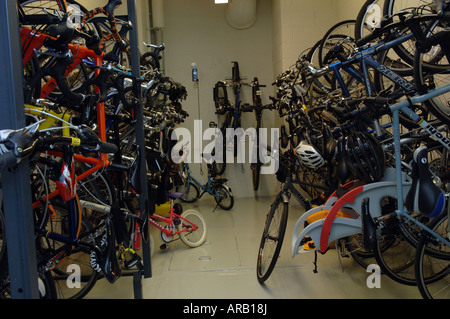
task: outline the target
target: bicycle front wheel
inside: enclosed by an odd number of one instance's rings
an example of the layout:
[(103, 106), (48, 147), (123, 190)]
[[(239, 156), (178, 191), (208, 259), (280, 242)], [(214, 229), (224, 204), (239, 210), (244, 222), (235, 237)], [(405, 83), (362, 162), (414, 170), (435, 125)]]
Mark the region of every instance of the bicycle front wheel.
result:
[(279, 256), (283, 241), (287, 223), (288, 209), (288, 204), (283, 201), (282, 197), (279, 197), (272, 205), (270, 210), (267, 216), (258, 252), (257, 267), (257, 278), (260, 283), (264, 282), (268, 279), (272, 272)]
[(200, 192), (198, 186), (192, 182), (188, 181), (185, 184), (181, 185), (176, 188), (176, 191), (179, 192), (183, 193), (183, 197), (182, 195), (181, 199), (183, 202), (191, 203), (195, 201), (196, 201), (199, 196)]
[[(430, 234), (424, 235), (418, 245), (415, 262), (415, 270), (419, 291), (424, 299), (448, 299), (450, 295), (450, 247), (441, 242), (439, 242)], [(436, 218), (431, 229), (438, 234), (448, 239), (448, 214), (442, 214), (441, 217)]]
[(183, 231), (179, 233), (180, 240), (189, 247), (193, 248), (201, 245), (205, 242), (207, 234), (207, 226), (206, 221), (199, 211), (192, 209), (188, 209), (181, 214), (181, 222), (178, 226), (178, 231)]

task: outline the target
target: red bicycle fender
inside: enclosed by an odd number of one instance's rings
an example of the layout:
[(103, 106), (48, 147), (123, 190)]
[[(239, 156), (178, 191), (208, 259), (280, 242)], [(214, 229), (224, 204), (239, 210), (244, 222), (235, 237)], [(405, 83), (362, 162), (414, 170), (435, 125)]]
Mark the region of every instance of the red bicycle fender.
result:
[(336, 202), (332, 207), (326, 217), (323, 223), (321, 234), (320, 245), (320, 250), (324, 254), (328, 247), (328, 241), (331, 228), (334, 220), (337, 214), (344, 205), (346, 203), (354, 203), (356, 195), (358, 195), (363, 192), (363, 186), (359, 186), (351, 190), (341, 197)]

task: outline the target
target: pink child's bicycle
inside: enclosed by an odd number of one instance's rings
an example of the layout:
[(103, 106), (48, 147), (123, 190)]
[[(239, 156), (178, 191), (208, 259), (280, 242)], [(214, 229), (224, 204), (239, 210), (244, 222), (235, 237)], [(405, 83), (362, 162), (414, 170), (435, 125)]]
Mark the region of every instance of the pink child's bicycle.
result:
[[(184, 193), (170, 192), (166, 194), (170, 200), (170, 214), (168, 218), (154, 213), (149, 219), (150, 224), (151, 224), (160, 230), (160, 237), (163, 243), (160, 247), (161, 249), (165, 249), (169, 243), (173, 241), (176, 237), (177, 234), (182, 242), (188, 246), (193, 248), (201, 245), (205, 242), (207, 233), (207, 225), (205, 220), (201, 213), (193, 209), (188, 209), (183, 212), (180, 204), (174, 204), (175, 199), (182, 197)], [(160, 222), (168, 224), (164, 226), (159, 223)]]

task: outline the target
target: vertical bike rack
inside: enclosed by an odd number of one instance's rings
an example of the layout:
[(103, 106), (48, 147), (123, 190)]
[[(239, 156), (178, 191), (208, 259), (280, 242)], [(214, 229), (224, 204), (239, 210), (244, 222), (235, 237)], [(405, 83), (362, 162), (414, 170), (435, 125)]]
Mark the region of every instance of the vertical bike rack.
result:
[[(17, 167), (2, 173), (3, 209), (4, 209), (7, 247), (11, 292), (11, 297), (15, 299), (37, 299), (39, 296), (37, 274), (37, 265), (31, 202), (31, 190), (29, 176), (28, 160), (23, 160)], [(23, 78), (19, 32), (19, 28), (16, 1), (0, 1), (0, 38), (3, 39), (0, 44), (0, 60), (3, 64), (4, 76), (0, 77), (0, 100), (2, 104), (0, 108), (0, 129), (17, 129), (25, 126), (25, 122), (22, 78)]]
[[(39, 296), (37, 276), (37, 264), (36, 260), (31, 202), (31, 192), (29, 178), (28, 160), (23, 160), (16, 168), (2, 173), (3, 206), (7, 231), (6, 236), (8, 247), (9, 272), (11, 281), (11, 296), (15, 299), (37, 299)], [(16, 1), (0, 1), (0, 36), (3, 40), (0, 44), (0, 61), (3, 61), (5, 66), (4, 70), (5, 76), (0, 77), (0, 100), (4, 103), (0, 108), (0, 129), (16, 129), (25, 126), (25, 118), (23, 108), (22, 62), (20, 56), (16, 53), (21, 52)], [(140, 83), (136, 80), (135, 93), (138, 101), (136, 109), (136, 138), (142, 154), (145, 154), (145, 141), (143, 123), (143, 111), (141, 106)], [(137, 42), (137, 31), (135, 27), (130, 33), (130, 41), (133, 76), (139, 80), (140, 74), (139, 58)], [(151, 278), (150, 241), (143, 241), (144, 278)], [(142, 298), (141, 285), (142, 272), (138, 271), (134, 276), (134, 288), (135, 298)], [(137, 27), (135, 0), (127, 0), (129, 19)], [(141, 207), (147, 208), (147, 184), (143, 182), (140, 200)], [(141, 177), (146, 180), (146, 165), (142, 165)], [(145, 156), (140, 159), (145, 163)]]
[[(133, 94), (136, 99), (135, 106), (135, 110), (136, 126), (135, 130), (136, 134), (136, 141), (140, 150), (141, 170), (140, 174), (141, 178), (141, 181), (146, 181), (141, 184), (140, 204), (141, 210), (148, 209), (148, 200), (147, 202), (148, 193), (145, 157), (145, 140), (143, 122), (143, 115), (141, 89), (141, 82), (139, 80), (134, 81)], [(137, 31), (136, 29), (137, 23), (135, 0), (127, 0), (128, 18), (134, 27), (130, 32), (130, 39), (131, 58), (132, 74), (135, 79), (140, 79), (140, 67)], [(144, 266), (143, 273), (144, 278), (151, 278), (150, 238), (146, 241), (142, 241), (143, 265)], [(142, 297), (141, 284), (142, 274), (140, 270), (134, 274), (133, 282), (135, 298), (140, 300)]]

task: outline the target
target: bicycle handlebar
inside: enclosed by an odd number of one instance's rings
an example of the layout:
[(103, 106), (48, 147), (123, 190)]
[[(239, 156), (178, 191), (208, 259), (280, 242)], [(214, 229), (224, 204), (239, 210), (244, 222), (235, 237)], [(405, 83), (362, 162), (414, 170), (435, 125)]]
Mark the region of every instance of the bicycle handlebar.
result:
[(102, 153), (114, 153), (118, 151), (118, 147), (114, 144), (107, 142), (102, 142), (94, 131), (85, 125), (82, 125), (77, 128), (79, 138), (61, 136), (55, 137), (50, 137), (29, 132), (27, 128), (9, 133), (6, 138), (3, 138), (0, 156), (0, 170), (6, 169), (20, 162), (21, 160), (30, 156), (37, 152), (52, 148), (56, 145), (67, 145), (84, 147), (92, 151), (96, 151)]

